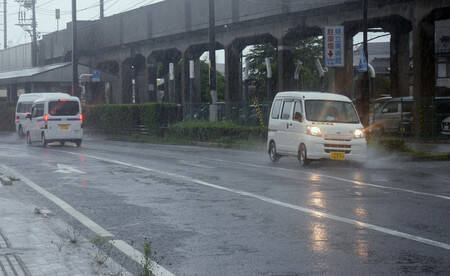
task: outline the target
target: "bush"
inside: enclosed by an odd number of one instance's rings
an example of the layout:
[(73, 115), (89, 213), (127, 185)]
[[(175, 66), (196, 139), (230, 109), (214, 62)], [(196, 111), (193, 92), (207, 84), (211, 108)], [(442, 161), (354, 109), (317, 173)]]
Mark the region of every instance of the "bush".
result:
[(110, 134), (128, 134), (134, 132), (137, 126), (142, 124), (148, 128), (150, 134), (158, 135), (162, 134), (161, 129), (168, 126), (168, 124), (181, 120), (180, 116), (182, 112), (179, 107), (173, 104), (147, 103), (149, 104), (119, 104), (87, 106), (84, 110), (84, 123), (86, 128), (98, 130)]
[(401, 152), (407, 151), (409, 150), (406, 144), (404, 139), (398, 138), (382, 138), (380, 139), (379, 139), (378, 143), (383, 146), (386, 150), (391, 151), (403, 151)]
[(170, 126), (167, 131), (167, 136), (176, 138), (189, 139), (195, 141), (215, 141), (226, 138), (248, 139), (251, 137), (266, 137), (266, 133), (258, 127), (251, 127), (236, 125), (230, 122), (217, 122), (195, 121), (189, 121), (185, 122), (181, 122)]
[(15, 108), (10, 106), (6, 104), (0, 104), (0, 131), (15, 131)]

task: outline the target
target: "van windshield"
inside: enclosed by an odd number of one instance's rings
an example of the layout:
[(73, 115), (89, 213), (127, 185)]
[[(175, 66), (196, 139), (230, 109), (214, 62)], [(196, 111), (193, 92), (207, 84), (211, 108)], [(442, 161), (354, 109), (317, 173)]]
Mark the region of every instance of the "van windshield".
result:
[(347, 123), (356, 124), (360, 122), (356, 112), (352, 103), (348, 102), (335, 101), (325, 100), (306, 100), (305, 103), (306, 116), (307, 120), (315, 122), (326, 122)]
[(49, 102), (49, 114), (52, 116), (70, 116), (77, 115), (79, 112), (79, 106), (78, 102), (74, 101), (52, 101), (54, 102)]

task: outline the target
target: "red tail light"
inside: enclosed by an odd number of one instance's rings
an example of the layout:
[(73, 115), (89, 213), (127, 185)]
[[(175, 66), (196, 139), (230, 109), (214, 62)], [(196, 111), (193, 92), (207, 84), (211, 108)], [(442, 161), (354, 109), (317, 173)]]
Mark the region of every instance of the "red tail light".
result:
[(18, 116), (16, 116), (16, 120), (17, 120), (21, 117)]
[(45, 114), (44, 117), (44, 119), (47, 123), (48, 119), (48, 114)]
[(80, 121), (83, 122), (83, 114), (80, 114)]

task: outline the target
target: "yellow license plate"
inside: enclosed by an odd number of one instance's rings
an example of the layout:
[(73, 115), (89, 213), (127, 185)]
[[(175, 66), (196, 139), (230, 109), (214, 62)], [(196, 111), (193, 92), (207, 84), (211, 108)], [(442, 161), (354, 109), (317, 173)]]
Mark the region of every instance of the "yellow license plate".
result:
[(343, 152), (331, 152), (331, 160), (345, 160), (345, 153)]
[(63, 130), (69, 130), (69, 125), (59, 125), (60, 129)]

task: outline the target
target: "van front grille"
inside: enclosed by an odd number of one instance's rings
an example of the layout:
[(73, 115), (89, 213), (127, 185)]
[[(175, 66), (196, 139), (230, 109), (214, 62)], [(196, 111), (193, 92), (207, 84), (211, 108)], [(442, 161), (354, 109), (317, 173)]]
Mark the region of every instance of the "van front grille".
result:
[(351, 152), (351, 150), (347, 150), (335, 149), (327, 149), (323, 150), (327, 153), (336, 152), (342, 152), (346, 154), (350, 154)]
[(351, 148), (351, 145), (335, 144), (324, 144), (324, 147), (331, 148)]

